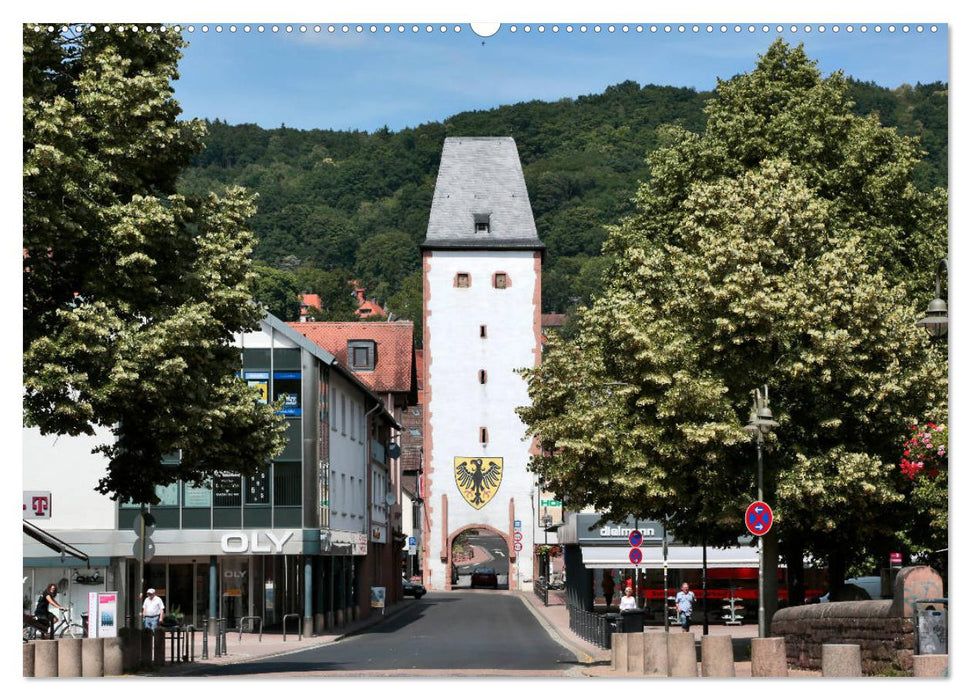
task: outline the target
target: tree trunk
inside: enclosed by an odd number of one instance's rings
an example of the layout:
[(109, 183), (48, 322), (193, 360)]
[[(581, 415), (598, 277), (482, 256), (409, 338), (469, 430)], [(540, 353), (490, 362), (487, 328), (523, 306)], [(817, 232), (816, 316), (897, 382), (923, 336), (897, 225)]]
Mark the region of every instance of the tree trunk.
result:
[(788, 576), (787, 587), (789, 606), (802, 605), (805, 601), (806, 590), (805, 579), (804, 554), (802, 542), (785, 542), (783, 556), (786, 562)]

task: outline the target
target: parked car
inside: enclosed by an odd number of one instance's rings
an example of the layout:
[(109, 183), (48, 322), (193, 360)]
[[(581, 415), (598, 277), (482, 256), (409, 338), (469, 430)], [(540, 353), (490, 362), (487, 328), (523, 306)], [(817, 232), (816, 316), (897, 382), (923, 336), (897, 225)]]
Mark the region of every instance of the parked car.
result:
[(427, 593), (427, 589), (420, 583), (416, 582), (411, 582), (405, 579), (402, 579), (403, 589), (403, 595), (408, 596), (412, 596), (417, 600)]
[(498, 578), (494, 569), (481, 567), (478, 567), (473, 570), (471, 577), (470, 587), (474, 588), (478, 586), (490, 586), (494, 589), (498, 587)]
[[(878, 600), (882, 598), (881, 593), (881, 580), (880, 576), (868, 576), (864, 577), (846, 579), (843, 585), (844, 589), (841, 596), (843, 600)], [(831, 593), (827, 593), (819, 598), (819, 602), (829, 602)]]

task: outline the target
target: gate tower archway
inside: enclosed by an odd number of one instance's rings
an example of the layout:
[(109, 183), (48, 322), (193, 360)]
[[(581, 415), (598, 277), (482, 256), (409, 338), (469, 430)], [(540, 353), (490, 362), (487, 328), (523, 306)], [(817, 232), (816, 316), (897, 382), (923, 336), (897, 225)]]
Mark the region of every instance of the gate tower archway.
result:
[[(512, 570), (515, 557), (509, 555), (513, 550), (512, 541), (509, 535), (499, 530), (493, 526), (482, 523), (466, 523), (453, 530), (448, 537), (447, 554), (448, 558), (447, 569), (450, 573), (446, 581), (446, 590), (451, 590), (455, 588), (465, 588), (469, 586), (468, 579), (474, 566), (486, 565), (495, 569), (499, 577), (500, 587), (508, 587), (508, 580)], [(480, 561), (475, 557), (468, 561), (455, 559), (454, 545), (459, 536), (471, 530), (476, 532), (475, 538), (481, 541), (488, 541), (501, 542), (503, 552), (497, 554), (493, 549), (488, 551), (492, 558)], [(470, 546), (486, 549), (486, 545), (476, 542)], [(458, 582), (454, 575), (458, 569)], [(486, 536), (481, 535), (484, 531)]]

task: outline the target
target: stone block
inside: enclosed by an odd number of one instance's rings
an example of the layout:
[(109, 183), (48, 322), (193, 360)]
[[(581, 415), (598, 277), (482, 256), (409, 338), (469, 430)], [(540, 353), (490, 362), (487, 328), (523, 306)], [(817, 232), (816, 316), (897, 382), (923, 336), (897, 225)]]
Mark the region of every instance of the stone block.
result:
[(943, 582), (941, 576), (929, 566), (916, 566), (902, 568), (894, 582), (893, 617), (913, 618), (915, 604), (918, 600), (943, 598)]
[(667, 635), (669, 677), (697, 677), (698, 673), (697, 666), (697, 656), (694, 635), (689, 633), (679, 632), (674, 632)]
[(707, 635), (701, 637), (701, 676), (706, 677), (735, 677), (734, 655), (731, 636), (713, 636)]
[[(104, 676), (119, 676), (123, 674), (125, 670), (124, 661), (124, 652), (125, 640), (121, 637), (104, 638), (103, 654), (104, 670)], [(129, 647), (133, 646), (129, 643)]]
[(164, 662), (166, 654), (166, 641), (164, 632), (160, 630), (154, 630), (152, 639), (153, 645), (153, 667), (158, 668), (164, 665)]
[(855, 644), (822, 644), (822, 676), (827, 677), (861, 677), (863, 673), (860, 646)]
[(646, 676), (667, 676), (669, 672), (668, 657), (668, 648), (667, 644), (668, 634), (662, 631), (645, 631), (643, 635), (643, 671)]
[(58, 645), (57, 658), (58, 658), (57, 673), (57, 677), (81, 677), (82, 658), (81, 639), (65, 638), (56, 640)]
[(34, 677), (34, 670), (35, 648), (34, 644), (32, 641), (31, 643), (23, 644), (23, 677)]
[(620, 673), (627, 673), (629, 669), (628, 639), (629, 635), (625, 633), (613, 633), (611, 636), (611, 650), (612, 654), (611, 661), (611, 666), (612, 670)]
[(81, 675), (84, 677), (104, 677), (104, 653), (105, 639), (101, 638), (86, 638), (81, 640)]
[(945, 677), (949, 676), (948, 654), (928, 654), (926, 655), (917, 655), (913, 656), (913, 673), (914, 677)]
[(766, 638), (752, 638), (752, 677), (788, 677), (788, 671), (785, 639), (781, 637), (770, 637)]
[(58, 640), (37, 640), (31, 643), (35, 648), (34, 671), (34, 677), (57, 677), (58, 673)]

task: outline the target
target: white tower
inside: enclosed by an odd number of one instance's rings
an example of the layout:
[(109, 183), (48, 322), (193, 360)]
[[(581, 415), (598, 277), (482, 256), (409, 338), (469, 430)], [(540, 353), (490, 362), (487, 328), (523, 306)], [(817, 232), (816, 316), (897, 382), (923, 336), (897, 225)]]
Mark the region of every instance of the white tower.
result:
[(509, 556), (509, 589), (533, 578), (534, 476), (526, 470), (532, 446), (514, 409), (529, 402), (526, 383), (516, 370), (537, 365), (541, 357), (541, 266), (544, 246), (538, 239), (515, 142), (510, 138), (446, 138), (423, 249), (425, 413), (423, 490), (426, 516), (423, 526), (425, 553), (423, 564), (426, 586), (439, 590), (451, 588), (451, 546), (454, 538), (469, 527), (504, 538)]

